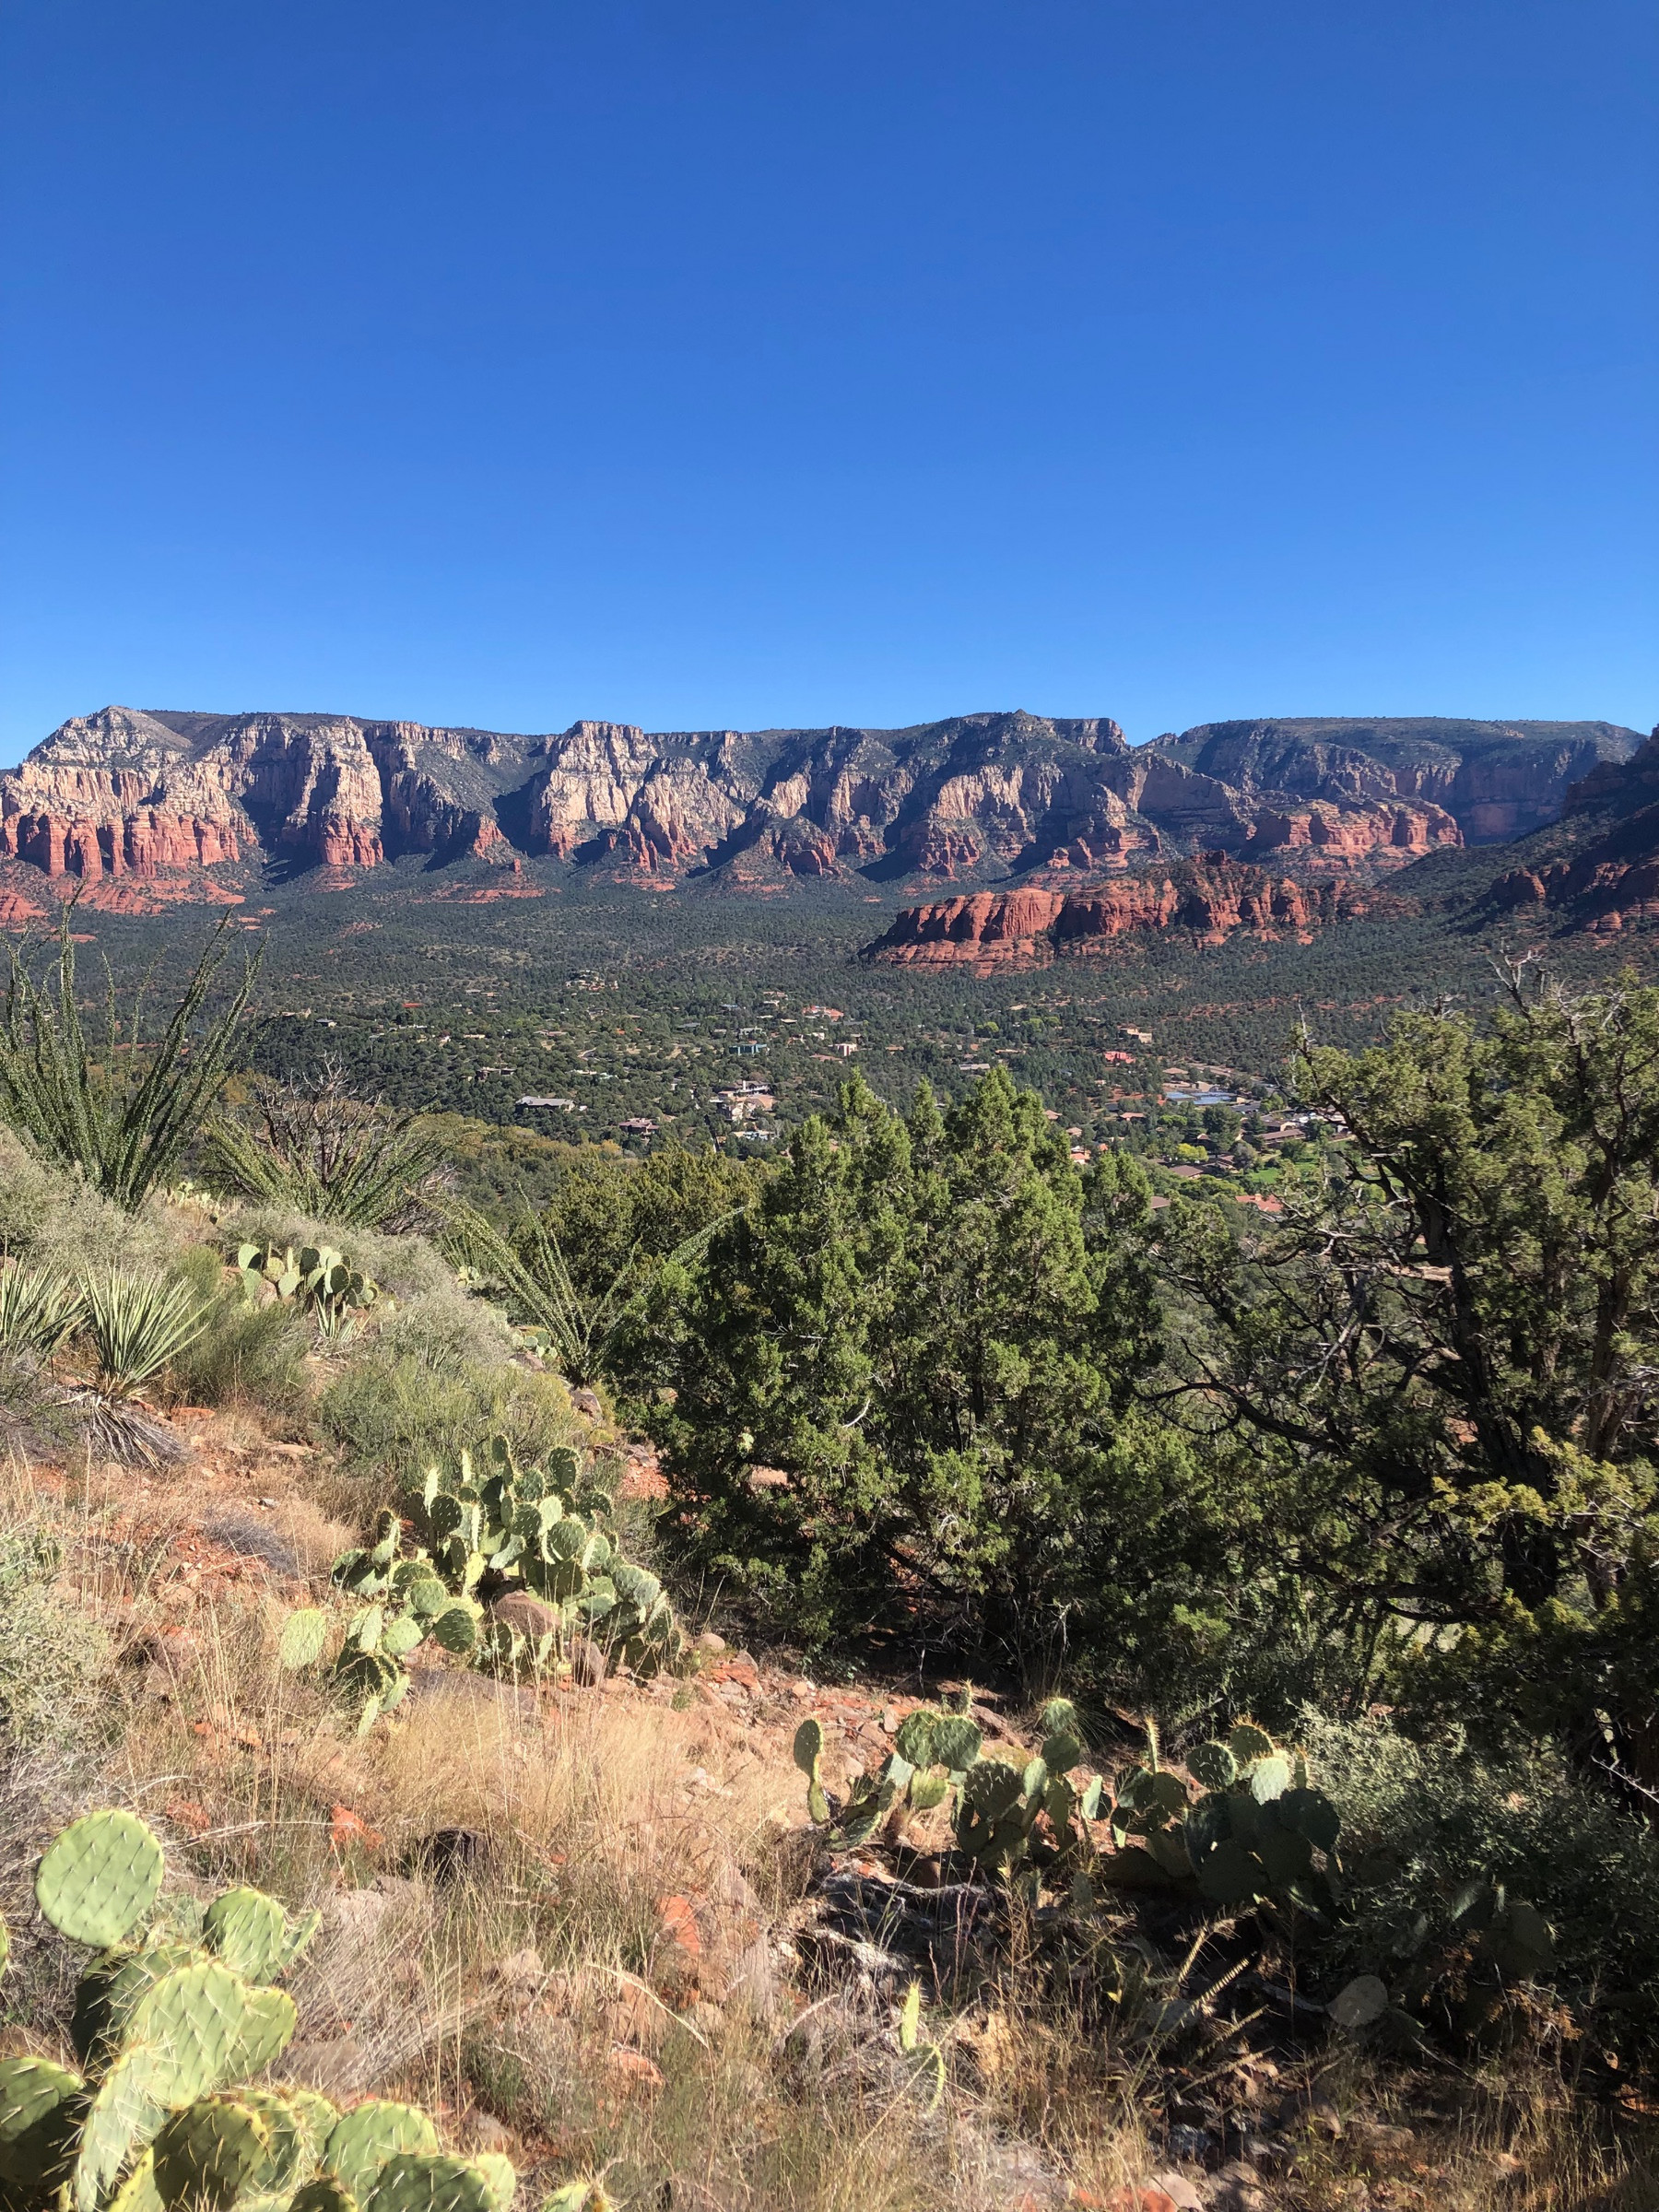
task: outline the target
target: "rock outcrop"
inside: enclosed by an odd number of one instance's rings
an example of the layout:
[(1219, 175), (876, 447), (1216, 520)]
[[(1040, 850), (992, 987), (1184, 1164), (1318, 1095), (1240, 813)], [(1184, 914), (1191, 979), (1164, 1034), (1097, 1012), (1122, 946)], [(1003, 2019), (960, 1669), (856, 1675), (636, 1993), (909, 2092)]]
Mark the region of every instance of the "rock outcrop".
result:
[(1408, 911), (1409, 902), (1344, 881), (1313, 882), (1281, 877), (1214, 851), (1169, 868), (1153, 867), (1101, 884), (1065, 889), (1032, 884), (1002, 892), (982, 892), (917, 906), (900, 913), (886, 935), (866, 950), (870, 960), (910, 965), (965, 965), (978, 970), (1043, 965), (1057, 957), (1078, 957), (1107, 951), (1124, 939), (1150, 933), (1183, 933), (1205, 944), (1219, 944), (1240, 930), (1272, 937), (1285, 933), (1304, 937), (1322, 926), (1366, 913), (1382, 915)]
[(1640, 732), (1605, 723), (1488, 722), (1428, 718), (1287, 718), (1218, 723), (1160, 737), (1147, 749), (1248, 793), (1286, 793), (1302, 800), (1425, 802), (1453, 817), (1465, 843), (1505, 842), (1556, 819), (1571, 787), (1602, 763), (1623, 761), (1641, 744)]
[(733, 883), (841, 877), (997, 879), (1063, 868), (1103, 876), (1200, 851), (1224, 851), (1295, 873), (1377, 875), (1530, 809), (1553, 808), (1564, 774), (1620, 755), (1626, 735), (1605, 724), (1220, 724), (1131, 749), (1114, 722), (1006, 712), (971, 714), (909, 727), (650, 734), (635, 725), (582, 720), (561, 734), (526, 735), (334, 715), (185, 713), (111, 707), (65, 724), (0, 782), (0, 853), (57, 876), (147, 877), (269, 857), (340, 872), (417, 853), (438, 864), (466, 854), (508, 860), (512, 850), (661, 877), (728, 870)]
[(1282, 866), (1294, 856), (1313, 859), (1320, 867), (1377, 874), (1406, 865), (1433, 851), (1463, 842), (1458, 824), (1445, 809), (1427, 802), (1346, 804), (1315, 798), (1299, 806), (1261, 807), (1255, 814), (1252, 834), (1241, 849), (1241, 857), (1251, 860), (1277, 859)]
[(1505, 871), (1490, 887), (1484, 901), (1490, 912), (1524, 916), (1528, 913), (1605, 935), (1635, 924), (1659, 922), (1659, 732), (1657, 728), (1629, 762), (1602, 764), (1570, 791), (1560, 825), (1548, 839), (1530, 841), (1522, 865)]

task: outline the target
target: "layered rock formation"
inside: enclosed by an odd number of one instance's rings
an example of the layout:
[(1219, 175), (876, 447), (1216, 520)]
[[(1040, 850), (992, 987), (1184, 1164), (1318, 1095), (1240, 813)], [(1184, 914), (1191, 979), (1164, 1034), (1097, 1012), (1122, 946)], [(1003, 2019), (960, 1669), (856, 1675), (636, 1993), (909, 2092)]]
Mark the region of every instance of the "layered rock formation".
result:
[(1211, 724), (1159, 738), (1147, 749), (1246, 792), (1280, 792), (1341, 806), (1354, 802), (1421, 801), (1452, 816), (1465, 843), (1503, 842), (1556, 819), (1571, 786), (1603, 763), (1623, 761), (1641, 744), (1640, 732), (1603, 723), (1488, 722), (1427, 718), (1288, 718)]
[(1659, 729), (1655, 731), (1628, 762), (1601, 764), (1570, 792), (1560, 825), (1552, 836), (1530, 841), (1521, 865), (1505, 871), (1489, 888), (1485, 903), (1494, 912), (1564, 921), (1569, 926), (1609, 934), (1635, 923), (1659, 922)]
[(112, 708), (65, 724), (0, 782), (0, 852), (56, 875), (150, 877), (270, 856), (335, 870), (370, 867), (402, 854), (510, 856), (510, 849), (660, 876), (726, 869), (734, 882), (853, 876), (999, 879), (1041, 869), (1110, 873), (1197, 851), (1225, 851), (1296, 873), (1376, 875), (1489, 828), (1499, 812), (1552, 809), (1563, 775), (1633, 748), (1635, 736), (1606, 725), (1284, 723), (1215, 724), (1133, 749), (1112, 721), (984, 712), (908, 727), (650, 734), (634, 725), (582, 721), (559, 735), (525, 735), (325, 715), (178, 713)]
[(1216, 851), (1167, 868), (1153, 867), (1103, 884), (1064, 890), (1033, 885), (935, 901), (904, 911), (865, 956), (873, 960), (910, 965), (966, 965), (979, 971), (1044, 964), (1054, 958), (1095, 955), (1136, 934), (1181, 932), (1206, 944), (1220, 944), (1236, 931), (1305, 936), (1318, 927), (1362, 914), (1406, 912), (1407, 902), (1342, 881), (1312, 882), (1280, 877)]

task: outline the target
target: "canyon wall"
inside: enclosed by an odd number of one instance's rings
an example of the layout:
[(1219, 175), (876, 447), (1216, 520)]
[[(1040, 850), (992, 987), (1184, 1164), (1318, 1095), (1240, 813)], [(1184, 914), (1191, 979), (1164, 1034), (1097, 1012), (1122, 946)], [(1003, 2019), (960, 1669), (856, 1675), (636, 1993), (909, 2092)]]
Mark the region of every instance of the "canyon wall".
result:
[(628, 724), (581, 721), (559, 734), (522, 735), (322, 714), (206, 714), (112, 708), (65, 723), (0, 782), (0, 853), (61, 877), (151, 876), (276, 857), (294, 865), (360, 870), (403, 855), (507, 857), (510, 846), (584, 865), (677, 876), (728, 869), (735, 882), (873, 876), (967, 882), (1071, 869), (1098, 877), (1218, 850), (1297, 875), (1374, 877), (1491, 825), (1554, 804), (1563, 767), (1619, 758), (1625, 735), (1607, 725), (1218, 724), (1133, 749), (1112, 720), (980, 712), (908, 727), (650, 733)]

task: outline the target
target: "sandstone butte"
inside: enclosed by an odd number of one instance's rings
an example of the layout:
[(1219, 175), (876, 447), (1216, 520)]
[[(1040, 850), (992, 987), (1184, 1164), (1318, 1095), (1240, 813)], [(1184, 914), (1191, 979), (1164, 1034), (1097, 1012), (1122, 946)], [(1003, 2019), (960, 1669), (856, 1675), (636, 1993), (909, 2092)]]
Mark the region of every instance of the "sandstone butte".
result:
[(1407, 900), (1335, 880), (1318, 883), (1277, 876), (1218, 852), (1164, 869), (1153, 868), (1100, 884), (1065, 888), (1038, 884), (937, 900), (901, 912), (884, 937), (867, 949), (866, 959), (900, 964), (966, 965), (980, 971), (1042, 965), (1055, 958), (1095, 955), (1138, 933), (1186, 932), (1204, 944), (1218, 944), (1239, 930), (1276, 935), (1283, 932), (1305, 938), (1320, 926), (1368, 913), (1380, 916), (1410, 911)]

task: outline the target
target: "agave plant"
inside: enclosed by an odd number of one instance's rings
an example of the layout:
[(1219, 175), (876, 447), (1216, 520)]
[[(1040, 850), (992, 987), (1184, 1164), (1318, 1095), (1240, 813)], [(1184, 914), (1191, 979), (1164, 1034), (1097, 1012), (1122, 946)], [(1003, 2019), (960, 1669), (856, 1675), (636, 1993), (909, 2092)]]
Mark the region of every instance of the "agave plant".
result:
[(222, 1088), (259, 967), (259, 956), (248, 959), (228, 1005), (203, 1026), (198, 1019), (229, 948), (229, 917), (210, 942), (159, 1039), (145, 1044), (141, 992), (126, 1024), (117, 1016), (112, 977), (109, 981), (105, 1039), (96, 1054), (81, 1021), (76, 999), (75, 944), (69, 927), (73, 900), (62, 917), (54, 982), (29, 973), (23, 946), (10, 945), (11, 975), (0, 1032), (0, 1113), (52, 1167), (78, 1171), (103, 1194), (128, 1211), (135, 1211), (151, 1191), (174, 1182), (182, 1157), (198, 1133)]
[(166, 1364), (196, 1339), (206, 1324), (207, 1316), (188, 1284), (112, 1268), (105, 1276), (89, 1280), (85, 1288), (86, 1330), (97, 1355), (99, 1386), (110, 1398), (136, 1399)]
[(42, 1360), (51, 1357), (86, 1319), (86, 1303), (80, 1288), (67, 1278), (51, 1270), (28, 1268), (14, 1261), (0, 1268), (0, 1349)]

